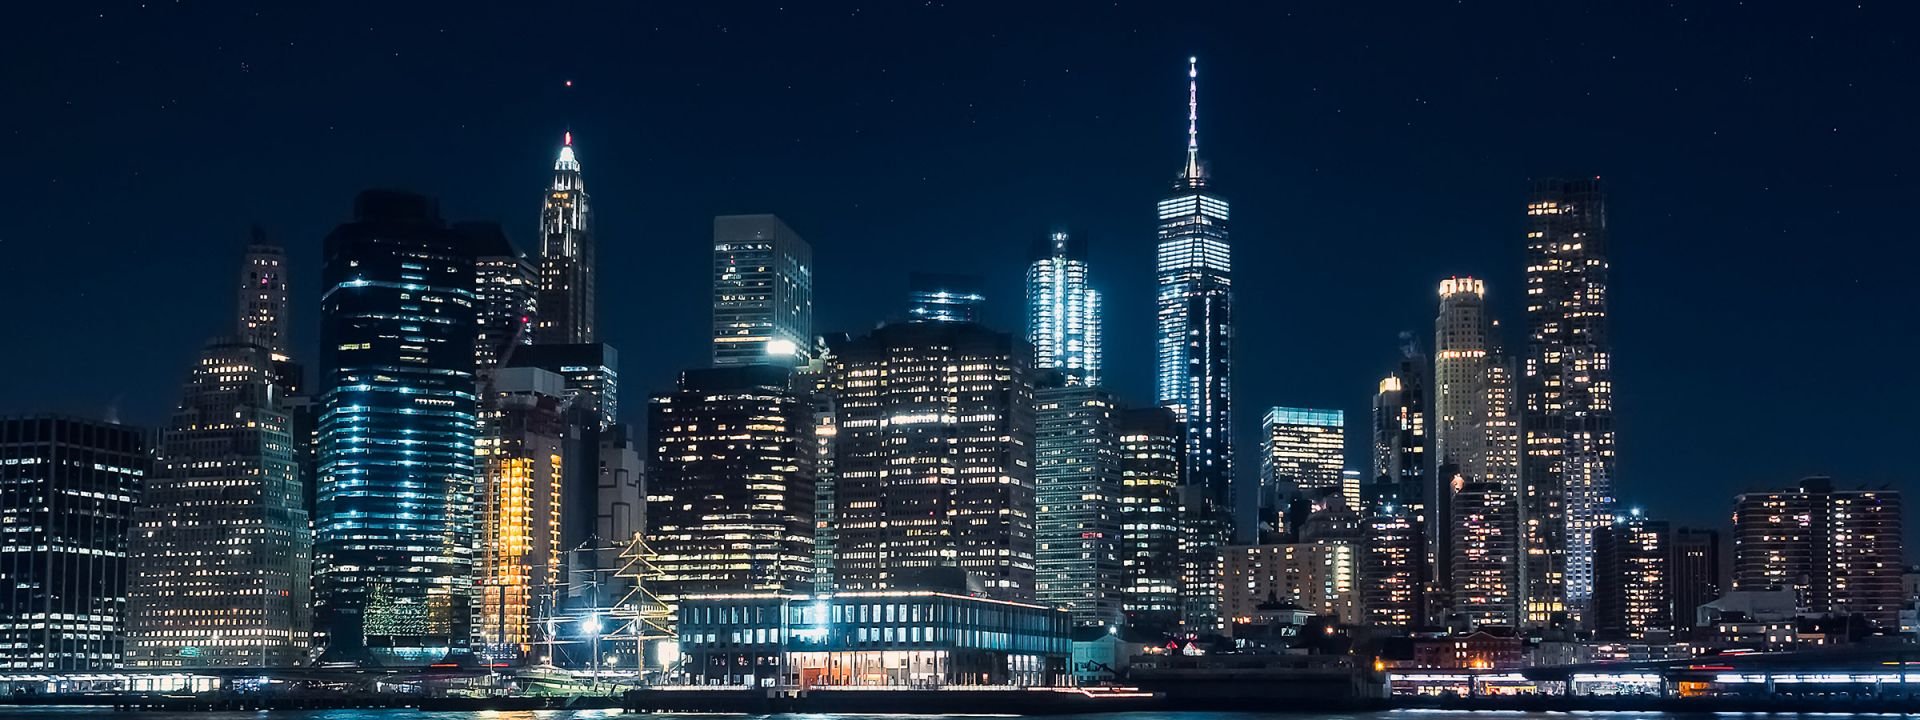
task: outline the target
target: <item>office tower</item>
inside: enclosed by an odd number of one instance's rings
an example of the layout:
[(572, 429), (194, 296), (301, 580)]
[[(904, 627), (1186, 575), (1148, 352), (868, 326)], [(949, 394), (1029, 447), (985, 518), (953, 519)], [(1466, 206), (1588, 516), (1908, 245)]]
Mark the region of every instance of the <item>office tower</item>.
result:
[(956, 566), (980, 577), (990, 593), (1017, 598), (1032, 598), (1035, 546), (1032, 391), (1025, 360), (1027, 352), (1015, 338), (966, 321), (889, 323), (834, 349), (838, 433), (835, 452), (838, 540), (836, 584), (842, 592), (900, 588), (929, 568)]
[(311, 632), (310, 597), (312, 542), (290, 420), (279, 406), (270, 349), (224, 338), (208, 344), (190, 374), (171, 424), (160, 436), (157, 470), (148, 478), (130, 542), (128, 661), (134, 667), (290, 667), (303, 662)]
[(427, 664), (468, 647), (471, 637), (471, 602), (476, 529), (476, 385), (474, 375), (474, 262), (463, 238), (447, 228), (433, 199), (403, 191), (363, 191), (355, 200), (354, 217), (331, 232), (325, 242), (321, 315), (320, 439), (315, 544), (316, 630), (326, 634), (328, 661), (372, 660), (397, 664)]
[(555, 164), (553, 178), (545, 194), (541, 222), (542, 247), (541, 251), (535, 341), (541, 344), (586, 344), (597, 342), (594, 221), (588, 193), (584, 189), (580, 167), (568, 131)]
[(602, 343), (557, 345), (545, 344), (518, 347), (504, 363), (509, 367), (543, 369), (563, 376), (570, 409), (586, 414), (583, 423), (589, 426), (608, 427), (619, 421), (619, 404), (618, 353), (612, 346)]
[(1468, 629), (1487, 625), (1516, 627), (1519, 620), (1518, 500), (1511, 485), (1490, 481), (1460, 482), (1450, 494), (1449, 553), (1450, 584), (1446, 586), (1452, 602), (1454, 617)]
[(1251, 617), (1260, 604), (1272, 601), (1292, 602), (1304, 609), (1342, 624), (1356, 624), (1362, 621), (1357, 566), (1359, 552), (1355, 542), (1347, 539), (1325, 539), (1309, 542), (1229, 546), (1224, 549), (1225, 589), (1223, 611), (1229, 619)]
[(1182, 611), (1181, 508), (1179, 493), (1185, 434), (1171, 410), (1161, 407), (1128, 409), (1119, 416), (1119, 435), (1123, 489), (1121, 505), (1125, 594), (1124, 611), (1134, 626), (1168, 631), (1180, 623)]
[(0, 417), (0, 522), (7, 528), (6, 553), (0, 553), (0, 574), (7, 592), (0, 593), (0, 665), (12, 671), (94, 671), (121, 668), (127, 612), (128, 537), (151, 463), (143, 433), (139, 428), (59, 416)]
[(1314, 498), (1337, 494), (1352, 508), (1359, 499), (1344, 497), (1343, 469), (1345, 464), (1344, 412), (1339, 410), (1274, 407), (1262, 419), (1262, 452), (1261, 507), (1263, 517), (1282, 508), (1281, 498), (1290, 491)]
[(1685, 639), (1693, 629), (1699, 607), (1720, 598), (1725, 587), (1720, 567), (1720, 536), (1717, 530), (1680, 527), (1672, 535), (1669, 574), (1671, 580), (1672, 620), (1677, 639)]
[[(1474, 482), (1486, 479), (1486, 363), (1491, 342), (1491, 326), (1486, 313), (1484, 282), (1472, 278), (1454, 277), (1440, 282), (1440, 303), (1435, 325), (1434, 386), (1436, 462), (1441, 467), (1451, 466), (1455, 472)], [(1440, 480), (1451, 483), (1451, 476)]]
[[(1178, 556), (1180, 581), (1181, 621), (1183, 630), (1193, 633), (1213, 633), (1223, 631), (1229, 616), (1223, 614), (1224, 591), (1223, 549), (1232, 541), (1232, 527), (1204, 485), (1185, 485), (1178, 488), (1180, 545)], [(1192, 459), (1190, 451), (1183, 460)]]
[(1806, 478), (1793, 490), (1746, 493), (1735, 498), (1733, 590), (1794, 589), (1803, 613), (1860, 613), (1878, 628), (1895, 627), (1901, 602), (1902, 535), (1901, 494), (1895, 490), (1835, 490), (1829, 477)]
[(958, 322), (978, 322), (980, 310), (985, 300), (982, 288), (984, 281), (979, 275), (915, 272), (909, 275), (909, 301), (908, 318), (913, 321)]
[(810, 592), (813, 587), (814, 436), (809, 398), (791, 388), (791, 371), (769, 364), (684, 371), (677, 390), (651, 396), (648, 424), (649, 467), (647, 543), (657, 555), (651, 590), (668, 602), (684, 595), (765, 591), (789, 593)]
[[(1522, 487), (1519, 476), (1522, 456), (1516, 363), (1496, 340), (1492, 347), (1486, 364), (1485, 475), (1484, 480), (1498, 485), (1519, 500)], [(1512, 533), (1517, 538), (1520, 532), (1519, 518), (1516, 512)], [(1497, 336), (1500, 324), (1496, 321), (1491, 324)]]
[(1445, 591), (1453, 587), (1454, 523), (1453, 494), (1465, 483), (1486, 480), (1487, 354), (1491, 332), (1485, 309), (1483, 282), (1470, 278), (1452, 277), (1439, 284), (1439, 309), (1435, 323), (1435, 347), (1433, 380), (1435, 477), (1430, 493), (1435, 510), (1432, 533), (1436, 555), (1434, 586)]
[(817, 342), (813, 358), (795, 373), (794, 387), (809, 392), (814, 453), (815, 481), (814, 525), (814, 593), (829, 593), (835, 590), (835, 550), (838, 540), (836, 513), (836, 487), (837, 469), (834, 462), (834, 450), (838, 429), (836, 418), (838, 391), (832, 370), (834, 360), (825, 342)]
[(1033, 348), (1035, 370), (1055, 369), (1063, 373), (1070, 383), (1099, 386), (1102, 355), (1100, 295), (1090, 284), (1086, 240), (1063, 231), (1055, 231), (1034, 243), (1027, 271), (1028, 339)]
[(1636, 511), (1597, 530), (1594, 539), (1595, 592), (1593, 598), (1593, 625), (1598, 638), (1644, 640), (1651, 634), (1663, 636), (1672, 628), (1674, 607), (1671, 592), (1672, 531), (1668, 522), (1646, 519)]
[(285, 356), (288, 352), (288, 307), (287, 260), (284, 248), (267, 240), (263, 230), (257, 226), (252, 229), (252, 240), (246, 249), (240, 275), (236, 335), (240, 342), (264, 348), (270, 353)]
[(1520, 378), (1524, 488), (1526, 606), (1529, 623), (1544, 624), (1563, 612), (1576, 619), (1592, 593), (1592, 531), (1610, 522), (1614, 462), (1611, 347), (1607, 329), (1608, 245), (1604, 196), (1598, 177), (1591, 180), (1545, 180), (1534, 185), (1528, 202), (1526, 311), (1528, 340)]
[(1425, 528), (1405, 505), (1383, 502), (1369, 510), (1362, 520), (1358, 562), (1360, 604), (1364, 624), (1372, 627), (1404, 631), (1425, 625), (1425, 586), (1426, 539)]
[(545, 621), (556, 613), (562, 570), (561, 521), (564, 454), (568, 428), (563, 410), (565, 382), (559, 375), (535, 368), (502, 368), (483, 381), (478, 452), (482, 464), (479, 574), (476, 580), (478, 596), (477, 647), (492, 663), (522, 660), (544, 636), (541, 631)]
[(497, 223), (456, 223), (455, 230), (467, 237), (475, 257), (476, 331), (475, 357), (476, 375), (498, 367), (509, 352), (534, 341), (533, 325), (538, 291), (538, 275), (533, 261), (524, 253), (515, 248)]
[(787, 366), (805, 365), (815, 347), (812, 326), (812, 248), (774, 214), (717, 216), (713, 224), (713, 365), (720, 366), (771, 363)]
[(1427, 406), (1427, 377), (1431, 369), (1410, 333), (1402, 333), (1401, 355), (1395, 369), (1379, 382), (1373, 408), (1372, 462), (1373, 486), (1363, 491), (1362, 506), (1369, 511), (1387, 502), (1424, 508), (1427, 491), (1430, 449)]
[(1170, 195), (1158, 203), (1156, 379), (1157, 402), (1173, 409), (1187, 433), (1184, 484), (1207, 488), (1199, 512), (1231, 524), (1234, 497), (1231, 410), (1231, 264), (1228, 230), (1229, 205), (1211, 187), (1209, 173), (1199, 158), (1197, 139), (1197, 60), (1190, 57), (1187, 159)]
[(1071, 384), (1059, 370), (1044, 371), (1043, 387), (1034, 392), (1036, 517), (1036, 600), (1071, 611), (1076, 625), (1116, 625), (1123, 619), (1125, 579), (1121, 554), (1123, 473), (1121, 465), (1117, 404), (1111, 393), (1097, 386)]

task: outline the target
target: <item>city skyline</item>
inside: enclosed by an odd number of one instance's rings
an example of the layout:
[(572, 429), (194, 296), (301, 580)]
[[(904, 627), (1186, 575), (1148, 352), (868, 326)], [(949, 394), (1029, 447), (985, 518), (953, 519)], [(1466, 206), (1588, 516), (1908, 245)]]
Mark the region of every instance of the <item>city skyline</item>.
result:
[[(1552, 171), (1593, 169), (1609, 176), (1611, 223), (1620, 236), (1615, 254), (1638, 253), (1631, 261), (1615, 258), (1627, 278), (1620, 281), (1612, 316), (1621, 351), (1621, 436), (1625, 441), (1615, 493), (1625, 501), (1658, 508), (1677, 521), (1697, 523), (1724, 518), (1724, 507), (1691, 508), (1657, 491), (1679, 477), (1693, 478), (1713, 460), (1710, 496), (1732, 496), (1730, 491), (1786, 483), (1799, 476), (1825, 472), (1855, 483), (1877, 484), (1902, 480), (1887, 461), (1866, 457), (1874, 428), (1852, 428), (1868, 434), (1863, 439), (1821, 443), (1818, 435), (1789, 457), (1766, 466), (1744, 460), (1729, 468), (1719, 464), (1720, 458), (1695, 458), (1700, 451), (1669, 446), (1661, 451), (1663, 423), (1675, 423), (1661, 415), (1684, 415), (1660, 396), (1661, 378), (1668, 357), (1657, 358), (1662, 335), (1654, 332), (1633, 339), (1645, 323), (1675, 323), (1654, 311), (1661, 297), (1673, 297), (1676, 287), (1652, 282), (1642, 285), (1638, 278), (1658, 277), (1657, 251), (1687, 256), (1687, 249), (1673, 247), (1674, 234), (1649, 232), (1660, 214), (1684, 211), (1676, 201), (1656, 199), (1661, 186), (1641, 178), (1654, 170), (1626, 166), (1626, 158), (1593, 164), (1576, 157), (1556, 157), (1505, 175), (1505, 179), (1480, 185), (1472, 194), (1483, 199), (1448, 212), (1472, 216), (1464, 224), (1484, 229), (1486, 238), (1451, 260), (1442, 255), (1406, 260), (1407, 269), (1382, 274), (1417, 274), (1417, 282), (1378, 277), (1367, 282), (1368, 292), (1392, 299), (1379, 302), (1385, 312), (1340, 312), (1332, 316), (1355, 336), (1376, 338), (1368, 343), (1347, 343), (1345, 334), (1330, 345), (1355, 371), (1334, 371), (1281, 358), (1268, 373), (1275, 377), (1251, 380), (1244, 371), (1236, 385), (1236, 401), (1243, 409), (1235, 424), (1240, 476), (1246, 473), (1250, 422), (1245, 409), (1277, 404), (1343, 408), (1352, 417), (1364, 417), (1374, 382), (1389, 368), (1390, 354), (1381, 351), (1399, 330), (1418, 329), (1429, 282), (1459, 272), (1487, 278), (1493, 289), (1489, 300), (1498, 305), (1500, 317), (1514, 318), (1520, 278), (1517, 261), (1522, 234), (1518, 212), (1524, 200), (1526, 180)], [(1242, 181), (1257, 180), (1264, 154), (1279, 150), (1300, 151), (1299, 143), (1280, 138), (1251, 139), (1254, 122), (1243, 111), (1248, 96), (1260, 93), (1256, 73), (1279, 72), (1281, 68), (1246, 63), (1233, 55), (1247, 51), (1231, 42), (1208, 42), (1198, 33), (1154, 56), (1137, 59), (1108, 79), (1134, 96), (1112, 110), (1130, 116), (1126, 165), (1146, 168), (1147, 172), (1126, 172), (1117, 187), (1125, 187), (1126, 196), (1102, 194), (1113, 208), (1095, 213), (1084, 202), (1035, 203), (1043, 207), (1007, 215), (989, 236), (998, 248), (1016, 248), (1054, 221), (1089, 226), (1095, 272), (1101, 291), (1116, 300), (1107, 307), (1110, 367), (1107, 373), (1124, 401), (1145, 402), (1143, 360), (1149, 351), (1139, 321), (1146, 285), (1140, 225), (1150, 221), (1132, 206), (1148, 204), (1164, 183), (1167, 150), (1178, 137), (1177, 94), (1164, 88), (1177, 82), (1177, 61), (1193, 51), (1210, 64), (1209, 102), (1228, 106), (1205, 119), (1209, 148), (1241, 206), (1235, 214), (1236, 236), (1266, 246), (1264, 259), (1296, 257), (1279, 266), (1247, 261), (1246, 242), (1237, 243), (1242, 267), (1273, 267), (1283, 271), (1252, 287), (1238, 287), (1235, 291), (1257, 293), (1269, 302), (1236, 302), (1244, 308), (1310, 306), (1312, 281), (1284, 271), (1326, 254), (1315, 246), (1326, 234), (1281, 232), (1283, 215), (1297, 216), (1309, 205), (1274, 201), (1272, 178), (1250, 187)], [(634, 191), (634, 174), (644, 177), (664, 172), (632, 163), (635, 144), (667, 142), (660, 133), (613, 132), (614, 119), (571, 108), (546, 108), (547, 117), (529, 121), (528, 133), (489, 133), (486, 140), (503, 151), (485, 162), (488, 191), (465, 193), (466, 184), (436, 174), (457, 169), (429, 170), (415, 151), (403, 151), (395, 156), (402, 168), (385, 172), (417, 177), (421, 182), (397, 183), (450, 202), (450, 217), (483, 217), (507, 223), (508, 236), (525, 251), (538, 245), (526, 199), (529, 178), (538, 178), (543, 162), (518, 162), (541, 154), (550, 168), (554, 131), (566, 125), (601, 125), (592, 132), (579, 132), (579, 151), (592, 173), (597, 196), (620, 197), (618, 204), (598, 208), (605, 221), (620, 212), (622, 231), (601, 235), (603, 278), (647, 268), (634, 260), (641, 251), (662, 253), (664, 272), (694, 275), (701, 264), (681, 262), (687, 257), (703, 255), (701, 234), (650, 231), (640, 222), (643, 216), (673, 214), (678, 224), (711, 222), (711, 215), (681, 209), (658, 194)], [(22, 375), (49, 381), (9, 385), (8, 397), (18, 411), (57, 409), (98, 416), (117, 395), (125, 418), (143, 425), (159, 425), (174, 399), (169, 395), (178, 385), (180, 368), (187, 366), (201, 339), (216, 332), (217, 312), (174, 311), (180, 322), (196, 329), (159, 342), (134, 342), (156, 348), (151, 370), (138, 360), (122, 382), (101, 383), (98, 373), (84, 383), (78, 379), (89, 363), (82, 360), (71, 370), (47, 367), (47, 360), (32, 355), (18, 360), (28, 371)], [(725, 203), (740, 211), (788, 212), (819, 246), (821, 274), (839, 282), (823, 280), (822, 287), (842, 287), (823, 294), (818, 329), (861, 330), (879, 319), (872, 307), (892, 307), (899, 293), (884, 290), (904, 284), (906, 270), (917, 268), (894, 257), (900, 272), (874, 272), (875, 283), (847, 283), (846, 279), (863, 270), (857, 239), (848, 237), (846, 220), (833, 221), (834, 216), (861, 215), (858, 210), (832, 206), (812, 207), (804, 193), (783, 201), (775, 186), (758, 185)], [(314, 294), (319, 238), (325, 226), (338, 221), (341, 207), (366, 178), (353, 185), (320, 192), (286, 192), (304, 198), (256, 203), (232, 202), (234, 216), (260, 220), (274, 238), (284, 243), (294, 260), (293, 306), (289, 315), (300, 320), (294, 335), (294, 357), (314, 358), (312, 318), (318, 317)], [(697, 344), (701, 332), (685, 333), (682, 324), (704, 325), (704, 317), (667, 320), (657, 334), (667, 339), (666, 359), (649, 361), (640, 368), (627, 368), (629, 407), (639, 393), (667, 388), (673, 368), (698, 364), (686, 358), (703, 354)], [(654, 334), (633, 332), (647, 304), (666, 302), (673, 294), (642, 281), (602, 287), (601, 317), (627, 316), (623, 328), (602, 333), (610, 343), (634, 348), (649, 344)], [(1018, 332), (1019, 299), (1017, 265), (989, 259), (975, 269), (988, 271), (988, 324), (999, 330)], [(246, 220), (221, 225), (210, 216), (205, 227), (169, 222), (163, 214), (155, 220), (156, 230), (170, 236), (184, 231), (194, 239), (188, 257), (225, 257), (245, 239)], [(1244, 343), (1269, 335), (1315, 336), (1316, 324), (1305, 322), (1304, 313), (1267, 309), (1238, 317)], [(1858, 405), (1859, 396), (1843, 392), (1833, 400), (1800, 398), (1809, 390), (1787, 390), (1788, 400), (1797, 398), (1802, 414), (1817, 409), (1844, 412)], [(186, 285), (223, 276), (225, 263), (207, 262), (208, 268), (173, 266)], [(895, 228), (911, 225), (900, 213), (936, 213), (945, 206), (942, 200), (925, 200), (913, 211), (890, 210), (884, 227)], [(1280, 165), (1301, 182), (1326, 169), (1323, 161), (1306, 158)], [(63, 331), (34, 324), (25, 335), (28, 340), (59, 344)], [(1244, 363), (1249, 355), (1267, 360), (1285, 346), (1269, 344), (1237, 349), (1237, 357)], [(596, 85), (593, 77), (584, 77), (571, 103), (598, 102), (586, 94)], [(952, 257), (931, 241), (913, 244), (936, 247), (922, 270)], [(1348, 444), (1348, 467), (1366, 467), (1358, 444)], [(100, 280), (124, 279), (125, 272), (112, 263), (100, 269)], [(30, 270), (54, 251), (33, 249), (23, 259)], [(68, 388), (74, 397), (51, 397), (34, 385)], [(201, 290), (190, 288), (180, 296), (187, 307), (194, 307)], [(1523, 338), (1510, 327), (1505, 339), (1509, 347), (1521, 346)], [(1082, 174), (1064, 167), (1047, 172), (1066, 178)], [(86, 288), (97, 296), (115, 297), (115, 289)], [(605, 158), (594, 155), (594, 142), (607, 143)], [(536, 95), (560, 92), (544, 86), (524, 91)], [(49, 313), (56, 324), (72, 322), (60, 313)], [(666, 180), (653, 178), (642, 187), (659, 188)], [(318, 233), (311, 227), (314, 216), (325, 218)], [(1868, 409), (1883, 401), (1890, 408), (1898, 404), (1890, 399), (1867, 402)], [(1835, 373), (1824, 373), (1830, 382), (1845, 384)], [(151, 201), (136, 193), (134, 208)], [(91, 301), (70, 306), (84, 314)], [(563, 81), (557, 77), (537, 84), (557, 86)], [(102, 217), (93, 221), (109, 227), (115, 220)], [(1807, 315), (1789, 315), (1810, 324), (1815, 319)], [(511, 200), (494, 204), (491, 198), (497, 194)], [(1363, 268), (1350, 259), (1340, 267)], [(1358, 374), (1363, 378), (1349, 383), (1345, 376)], [(415, 137), (424, 133), (419, 129), (404, 132)], [(1843, 327), (1860, 322), (1841, 318)], [(618, 243), (624, 256), (611, 254)], [(68, 291), (58, 291), (52, 297), (67, 297)], [(1136, 125), (1152, 132), (1131, 132)], [(1725, 292), (1729, 285), (1708, 286)], [(231, 231), (215, 232), (217, 226), (229, 227)], [(1758, 283), (1762, 272), (1746, 282)], [(1736, 332), (1742, 320), (1732, 319)], [(1794, 414), (1789, 405), (1780, 414)], [(27, 288), (39, 288), (30, 278)], [(1733, 368), (1733, 373), (1756, 371)]]

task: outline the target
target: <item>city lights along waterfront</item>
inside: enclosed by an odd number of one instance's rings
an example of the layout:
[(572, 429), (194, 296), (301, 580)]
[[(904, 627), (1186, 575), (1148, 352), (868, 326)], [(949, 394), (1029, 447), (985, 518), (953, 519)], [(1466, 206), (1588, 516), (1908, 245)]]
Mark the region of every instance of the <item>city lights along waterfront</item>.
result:
[[(324, 718), (670, 715), (1090, 715), (1231, 720), (1275, 713), (1374, 720), (1473, 712), (1920, 712), (1920, 572), (1905, 544), (1911, 469), (1898, 460), (1908, 387), (1874, 358), (1911, 357), (1905, 326), (1836, 333), (1868, 308), (1899, 307), (1907, 243), (1864, 248), (1847, 237), (1898, 238), (1916, 162), (1884, 118), (1906, 118), (1920, 87), (1903, 74), (1920, 20), (1868, 4), (1790, 14), (1749, 6), (1493, 18), (1465, 5), (1343, 20), (1346, 9), (1020, 8), (932, 2), (894, 7), (607, 6), (552, 13), (407, 4), (367, 19), (336, 8), (119, 6), (38, 23), (89, 52), (32, 38), (12, 191), (32, 212), (0, 213), (6, 245), (26, 294), (0, 407), (0, 716), (268, 712)], [(1471, 66), (1427, 44), (1477, 47)]]

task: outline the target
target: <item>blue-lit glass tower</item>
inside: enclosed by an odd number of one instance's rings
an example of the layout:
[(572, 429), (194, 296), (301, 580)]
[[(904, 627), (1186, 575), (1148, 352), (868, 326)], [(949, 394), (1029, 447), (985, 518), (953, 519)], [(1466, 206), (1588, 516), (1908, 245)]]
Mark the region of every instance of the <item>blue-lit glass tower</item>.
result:
[(367, 191), (356, 198), (353, 218), (326, 237), (321, 314), (320, 439), (316, 526), (316, 608), (328, 648), (322, 660), (408, 665), (429, 663), (468, 648), (476, 526), (475, 261), (464, 238), (447, 227), (431, 197), (395, 191)]
[(1205, 500), (1214, 506), (1206, 512), (1231, 517), (1232, 492), (1231, 389), (1231, 261), (1228, 240), (1228, 203), (1212, 190), (1197, 148), (1197, 61), (1190, 58), (1188, 158), (1171, 195), (1158, 203), (1156, 394), (1159, 403), (1172, 409), (1185, 425), (1187, 458), (1183, 485), (1205, 487)]
[(1033, 350), (1035, 368), (1059, 370), (1070, 384), (1099, 385), (1102, 353), (1100, 318), (1100, 295), (1090, 286), (1086, 241), (1057, 230), (1036, 242), (1031, 253), (1027, 274), (1028, 334)]

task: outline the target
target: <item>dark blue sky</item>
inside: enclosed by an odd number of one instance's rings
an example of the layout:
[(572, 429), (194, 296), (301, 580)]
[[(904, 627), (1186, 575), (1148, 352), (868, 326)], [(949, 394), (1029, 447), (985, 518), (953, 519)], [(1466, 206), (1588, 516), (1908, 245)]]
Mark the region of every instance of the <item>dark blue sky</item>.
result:
[(1397, 332), (1414, 329), (1430, 345), (1436, 281), (1455, 272), (1485, 277), (1503, 317), (1518, 325), (1524, 187), (1533, 176), (1602, 175), (1611, 188), (1621, 498), (1684, 522), (1724, 524), (1733, 492), (1830, 472), (1843, 482), (1913, 486), (1915, 316), (1913, 312), (1920, 20), (1913, 2), (1451, 3), (824, 3), (304, 4), (146, 1), (18, 7), (0, 52), (8, 99), (0, 120), (0, 247), (14, 322), (0, 367), (0, 413), (55, 410), (162, 422), (199, 343), (227, 329), (236, 254), (254, 221), (292, 248), (298, 340), (312, 347), (319, 241), (365, 186), (400, 186), (439, 195), (450, 218), (499, 220), (528, 248), (560, 131), (571, 125), (599, 215), (603, 328), (622, 353), (626, 408), (705, 358), (708, 243), (714, 213), (775, 212), (816, 246), (819, 328), (861, 329), (897, 309), (911, 268), (986, 273), (994, 325), (1018, 329), (1021, 262), (1031, 237), (1063, 222), (1091, 237), (1097, 282), (1109, 295), (1110, 378), (1134, 400), (1150, 397), (1152, 206), (1179, 168), (1184, 139), (1184, 58), (1201, 57), (1202, 150), (1235, 210), (1239, 437), (1250, 447), (1260, 412), (1274, 404), (1345, 408), (1356, 465), (1372, 386), (1394, 359)]

